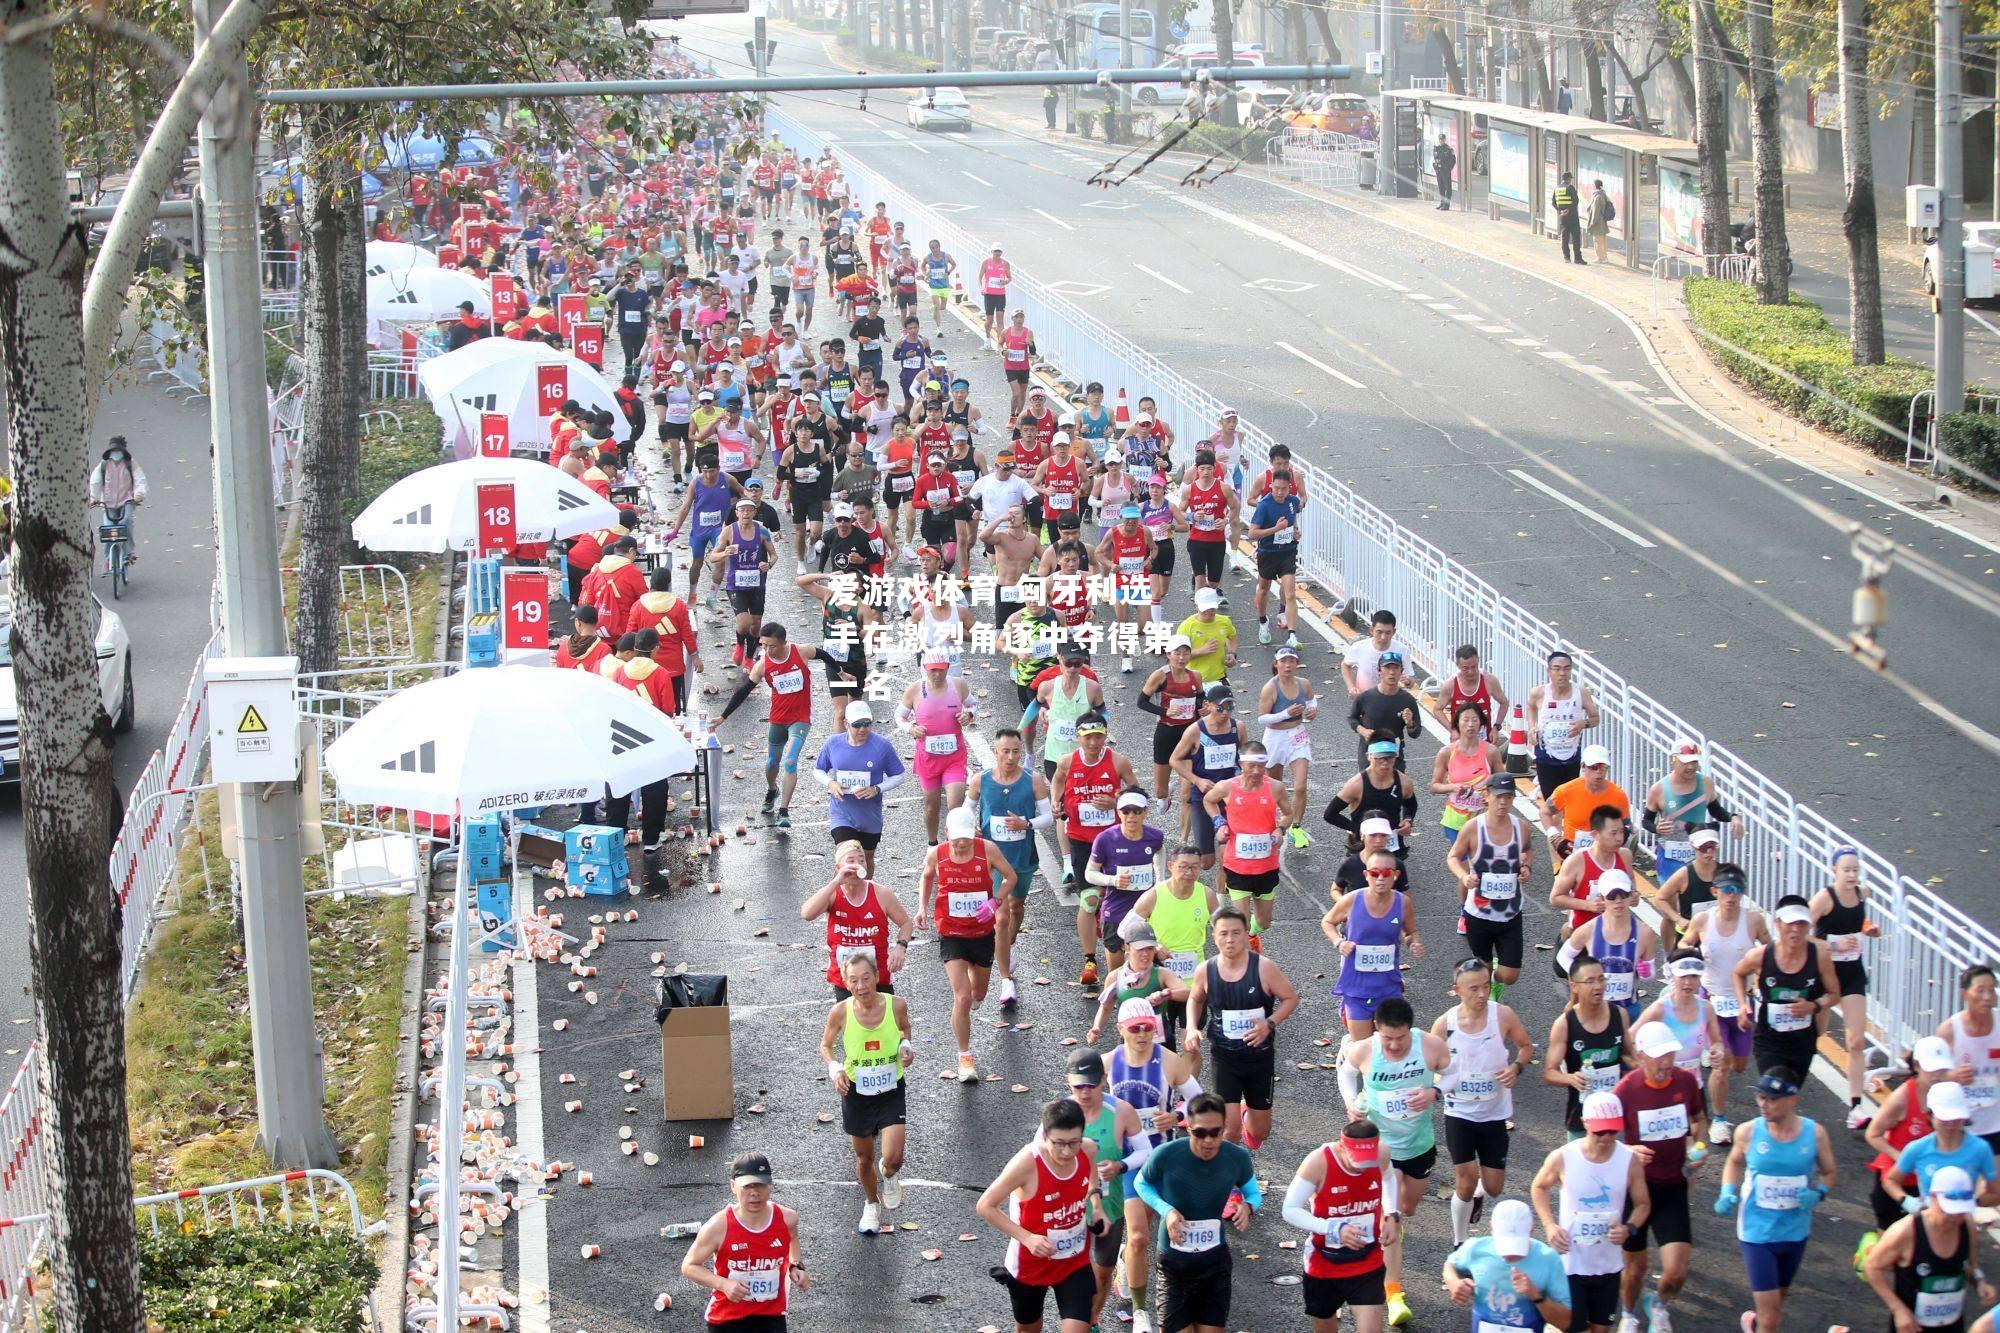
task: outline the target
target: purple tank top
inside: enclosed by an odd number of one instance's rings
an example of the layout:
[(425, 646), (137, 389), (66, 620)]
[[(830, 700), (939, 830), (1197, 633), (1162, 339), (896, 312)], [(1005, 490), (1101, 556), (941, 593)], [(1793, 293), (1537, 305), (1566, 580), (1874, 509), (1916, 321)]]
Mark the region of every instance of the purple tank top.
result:
[(1407, 910), (1407, 900), (1400, 892), (1395, 894), (1388, 915), (1377, 917), (1368, 912), (1366, 895), (1357, 901), (1346, 923), (1346, 936), (1356, 947), (1343, 958), (1338, 993), (1349, 997), (1380, 998), (1404, 993), (1399, 965), (1403, 915)]
[(1131, 910), (1145, 891), (1154, 886), (1156, 858), (1164, 843), (1164, 833), (1147, 826), (1138, 839), (1128, 839), (1120, 828), (1114, 826), (1099, 833), (1092, 843), (1092, 856), (1104, 870), (1111, 872), (1127, 868), (1133, 871), (1130, 889), (1104, 888), (1099, 914), (1101, 922), (1114, 929)]

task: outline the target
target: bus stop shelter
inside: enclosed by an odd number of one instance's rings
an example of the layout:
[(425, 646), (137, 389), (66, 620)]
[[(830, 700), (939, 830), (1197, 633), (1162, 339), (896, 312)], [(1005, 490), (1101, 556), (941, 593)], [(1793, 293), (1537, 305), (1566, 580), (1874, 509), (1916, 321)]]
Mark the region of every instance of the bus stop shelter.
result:
[[(1430, 148), (1443, 138), (1457, 154), (1460, 189), (1454, 202), (1463, 209), (1478, 207), (1476, 184), (1484, 183), (1484, 205), (1493, 220), (1522, 219), (1536, 235), (1552, 235), (1558, 230), (1550, 198), (1563, 172), (1571, 172), (1581, 196), (1600, 179), (1615, 208), (1608, 239), (1630, 268), (1642, 267), (1658, 247), (1682, 248), (1691, 223), (1685, 198), (1696, 150), (1691, 141), (1609, 122), (1464, 97), (1431, 90), (1394, 90), (1387, 94), (1391, 110), (1388, 121), (1402, 151), (1389, 160), (1414, 165), (1413, 180), (1434, 186)], [(1475, 171), (1475, 149), (1484, 143), (1483, 170)]]

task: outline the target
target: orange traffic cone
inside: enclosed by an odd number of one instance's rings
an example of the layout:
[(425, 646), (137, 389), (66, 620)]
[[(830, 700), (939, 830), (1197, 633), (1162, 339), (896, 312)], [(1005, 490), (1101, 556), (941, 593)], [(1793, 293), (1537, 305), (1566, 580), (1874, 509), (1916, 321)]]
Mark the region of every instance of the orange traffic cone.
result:
[(1131, 415), (1127, 398), (1127, 393), (1125, 387), (1120, 387), (1117, 398), (1114, 411), (1114, 425), (1121, 432), (1128, 430), (1131, 424)]
[(1530, 769), (1530, 749), (1527, 741), (1524, 705), (1517, 701), (1512, 706), (1505, 763), (1507, 771), (1518, 776), (1526, 775)]

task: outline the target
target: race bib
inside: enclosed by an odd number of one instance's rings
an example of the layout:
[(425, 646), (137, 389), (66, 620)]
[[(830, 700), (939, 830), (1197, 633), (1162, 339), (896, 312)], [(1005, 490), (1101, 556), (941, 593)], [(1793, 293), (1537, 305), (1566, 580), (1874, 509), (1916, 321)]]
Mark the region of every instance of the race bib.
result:
[(1586, 1080), (1585, 1095), (1598, 1092), (1610, 1092), (1615, 1088), (1623, 1073), (1621, 1064), (1614, 1062), (1606, 1065), (1594, 1065), (1585, 1068), (1584, 1072)]
[(1190, 981), (1199, 965), (1201, 960), (1193, 955), (1176, 953), (1162, 960), (1164, 965), (1171, 974), (1185, 982)]
[(932, 508), (943, 508), (951, 498), (951, 492), (947, 489), (935, 489), (926, 492), (925, 497), (926, 505)]
[(753, 568), (740, 568), (733, 571), (732, 586), (738, 589), (756, 589), (762, 585), (763, 577), (763, 571)]
[(1074, 492), (1066, 490), (1048, 492), (1046, 508), (1053, 510), (1067, 510), (1075, 506), (1077, 496)]
[(1832, 959), (1835, 963), (1850, 962), (1858, 962), (1862, 957), (1863, 936), (1857, 933), (1831, 935), (1827, 937)]
[(838, 945), (834, 950), (837, 968), (843, 972), (847, 962), (856, 957), (865, 957), (872, 960), (876, 959), (876, 949), (871, 945)]
[(915, 477), (911, 474), (895, 474), (890, 479), (891, 490), (901, 493), (909, 493), (914, 491)]
[(793, 471), (793, 479), (800, 484), (810, 484), (816, 482), (820, 474), (820, 469), (814, 465), (807, 467), (795, 467)]
[(1594, 845), (1595, 836), (1593, 832), (1586, 830), (1582, 830), (1577, 833), (1573, 841), (1573, 852), (1585, 852)]
[(1047, 1235), (1053, 1247), (1052, 1259), (1058, 1261), (1076, 1257), (1084, 1252), (1086, 1244), (1086, 1226), (1080, 1223), (1072, 1227), (1050, 1231)]
[(951, 892), (947, 894), (947, 912), (951, 917), (961, 919), (971, 919), (980, 915), (983, 906), (989, 899), (989, 894), (973, 891), (971, 892)]
[(1793, 1211), (1799, 1208), (1799, 1194), (1808, 1186), (1808, 1177), (1801, 1175), (1776, 1176), (1759, 1174), (1755, 1176), (1754, 1203), (1763, 1209), (1777, 1211)]
[(1684, 840), (1668, 840), (1659, 842), (1656, 849), (1658, 857), (1679, 862), (1690, 862), (1693, 858), (1693, 851), (1691, 842)]
[(1718, 1019), (1735, 1019), (1741, 1015), (1741, 1006), (1734, 993), (1713, 995), (1709, 997), (1710, 1006)]
[(1221, 1244), (1221, 1220), (1191, 1221), (1184, 1223), (1181, 1240), (1169, 1240), (1173, 1249), (1185, 1253), (1199, 1253), (1214, 1249)]
[(1772, 1031), (1780, 1033), (1793, 1033), (1803, 1031), (1813, 1026), (1814, 1018), (1813, 1014), (1801, 1015), (1794, 1014), (1787, 1003), (1774, 1003), (1766, 1006), (1765, 1011), (1768, 1023)]
[(835, 782), (844, 793), (851, 793), (871, 786), (874, 780), (872, 772), (865, 770), (835, 770)]
[(776, 693), (787, 694), (801, 690), (804, 683), (803, 673), (797, 667), (775, 675), (770, 678), (771, 689)]
[(1267, 1014), (1261, 1009), (1224, 1009), (1222, 1013), (1222, 1035), (1226, 1038), (1240, 1041), (1249, 1035), (1258, 1023), (1265, 1020)]
[(1250, 860), (1261, 859), (1269, 856), (1273, 850), (1275, 835), (1270, 833), (1237, 834), (1234, 839), (1235, 853), (1240, 858)]
[(643, 312), (635, 309), (629, 309), (623, 312), (623, 319), (625, 323), (632, 324), (637, 324), (641, 322)]
[(1118, 558), (1118, 573), (1130, 575), (1139, 574), (1145, 572), (1145, 558), (1142, 554), (1138, 556), (1122, 556)]
[(718, 527), (722, 521), (722, 511), (717, 510), (713, 511), (696, 511), (696, 526), (704, 528)]
[(1606, 1212), (1582, 1212), (1575, 1215), (1568, 1229), (1574, 1243), (1578, 1245), (1605, 1244), (1609, 1242), (1609, 1231), (1620, 1222), (1618, 1214)]
[(1672, 1106), (1639, 1110), (1638, 1123), (1641, 1142), (1648, 1143), (1681, 1139), (1688, 1135), (1689, 1123), (1685, 1105), (1676, 1104)]
[(1165, 716), (1169, 722), (1184, 723), (1191, 722), (1196, 715), (1197, 701), (1193, 696), (1173, 696), (1167, 700)]
[(1353, 952), (1356, 970), (1360, 972), (1383, 973), (1397, 970), (1397, 946), (1390, 944), (1357, 944)]
[(1099, 828), (1108, 827), (1117, 823), (1118, 819), (1115, 809), (1101, 809), (1093, 804), (1086, 802), (1078, 806), (1078, 821), (1082, 826)]
[(1237, 763), (1237, 746), (1233, 743), (1223, 745), (1209, 745), (1202, 747), (1205, 751), (1207, 758), (1204, 766), (1211, 771), (1218, 771), (1235, 767)]
[(955, 732), (946, 734), (928, 735), (924, 738), (924, 746), (926, 753), (938, 756), (955, 754), (959, 748), (959, 737)]
[(1296, 528), (1287, 528), (1272, 533), (1270, 540), (1274, 546), (1286, 546), (1294, 544), (1296, 537)]
[(1493, 872), (1485, 872), (1481, 875), (1479, 895), (1491, 901), (1502, 901), (1512, 899), (1518, 894), (1518, 874)]
[(1004, 603), (1020, 603), (1022, 599), (1021, 589), (1018, 584), (1001, 586), (998, 590), (1000, 600)]
[(1975, 1077), (1975, 1079), (1966, 1089), (1966, 1096), (1969, 1106), (1976, 1109), (1984, 1109), (1992, 1107), (2000, 1098), (2000, 1083), (1990, 1076)]
[(1415, 1119), (1421, 1112), (1411, 1106), (1411, 1089), (1396, 1089), (1382, 1092), (1373, 1096), (1372, 1101), (1375, 1111), (1384, 1118), (1397, 1121)]
[(1483, 1102), (1495, 1100), (1501, 1091), (1497, 1074), (1487, 1073), (1478, 1075), (1461, 1077), (1452, 1095), (1452, 1100), (1459, 1102)]
[(1633, 999), (1636, 986), (1636, 973), (1631, 971), (1611, 971), (1607, 970), (1605, 974), (1605, 999), (1612, 1003), (1628, 1003)]
[[(1374, 1243), (1377, 1236), (1375, 1213), (1343, 1216), (1330, 1219), (1333, 1223), (1326, 1238), (1328, 1246), (1343, 1249), (1358, 1249)], [(1349, 1229), (1361, 1233), (1357, 1244), (1349, 1245), (1346, 1233)]]
[(748, 1287), (751, 1302), (766, 1302), (775, 1301), (779, 1298), (782, 1272), (771, 1269), (738, 1270), (734, 1275)]
[(854, 1091), (862, 1096), (879, 1096), (892, 1091), (898, 1084), (898, 1070), (895, 1064), (883, 1064), (858, 1067), (850, 1076)]
[(1947, 1327), (1957, 1324), (1961, 1320), (1965, 1294), (1961, 1278), (1958, 1285), (1949, 1290), (1928, 1291), (1920, 1290), (1916, 1293), (1913, 1309), (1919, 1327)]
[(1001, 822), (1003, 816), (994, 820), (986, 836), (995, 843), (1022, 841), (1028, 836), (1029, 829), (1017, 829), (1010, 828)]
[(1141, 893), (1153, 887), (1156, 881), (1156, 872), (1152, 864), (1119, 867), (1127, 876), (1128, 881), (1124, 891), (1136, 893)]
[(1194, 529), (1204, 531), (1211, 531), (1219, 529), (1221, 525), (1219, 517), (1204, 513), (1195, 513), (1190, 516), (1191, 525)]
[(1075, 719), (1054, 719), (1050, 725), (1050, 734), (1052, 739), (1064, 743), (1074, 743), (1077, 737), (1077, 724)]

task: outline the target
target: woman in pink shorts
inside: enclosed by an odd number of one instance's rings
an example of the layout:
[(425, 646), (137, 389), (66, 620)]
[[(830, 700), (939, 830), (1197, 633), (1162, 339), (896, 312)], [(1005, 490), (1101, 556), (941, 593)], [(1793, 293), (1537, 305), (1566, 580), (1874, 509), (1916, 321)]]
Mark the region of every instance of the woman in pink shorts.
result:
[(916, 741), (913, 768), (922, 792), (927, 837), (932, 847), (937, 844), (941, 809), (956, 809), (964, 800), (968, 777), (965, 725), (974, 719), (961, 684), (948, 679), (953, 657), (945, 650), (929, 649), (922, 658), (923, 675), (906, 689), (898, 720)]

